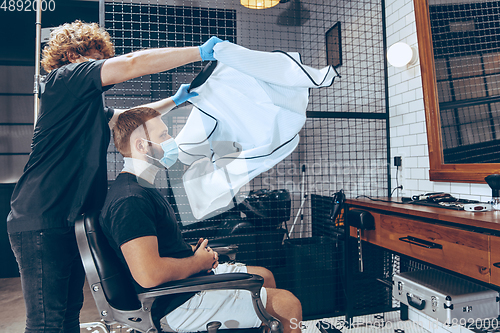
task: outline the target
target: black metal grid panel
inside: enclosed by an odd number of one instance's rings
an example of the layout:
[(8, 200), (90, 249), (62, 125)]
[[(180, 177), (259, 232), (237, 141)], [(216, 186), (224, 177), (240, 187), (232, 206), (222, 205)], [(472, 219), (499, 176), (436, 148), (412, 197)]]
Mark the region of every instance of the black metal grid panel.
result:
[(351, 280), (351, 304), (350, 315), (354, 316), (379, 312), (385, 312), (389, 310), (394, 306), (392, 294), (392, 277), (394, 273), (393, 269), (395, 263), (393, 255), (387, 250), (369, 243), (363, 242), (363, 272), (360, 272), (357, 264), (358, 260), (358, 251), (356, 241), (350, 242), (350, 251), (349, 255), (350, 261), (350, 271), (348, 275)]
[(386, 132), (386, 121), (382, 119), (331, 119), (309, 119), (302, 131), (302, 137), (305, 148), (304, 152), (309, 182), (309, 192), (325, 195), (329, 195), (343, 187), (347, 197), (355, 197), (359, 195), (384, 196), (387, 185), (387, 158), (386, 154), (387, 140), (385, 136)]
[[(312, 238), (325, 237), (336, 240), (337, 247), (334, 251), (336, 260), (335, 268), (340, 270), (334, 276), (339, 286), (335, 301), (337, 307), (340, 311), (347, 310), (350, 317), (372, 313), (391, 311), (400, 304), (392, 299), (392, 287), (393, 274), (399, 273), (400, 257), (382, 248), (363, 241), (363, 261), (364, 271), (360, 272), (358, 264), (358, 250), (355, 238), (350, 238), (348, 258), (348, 271), (347, 276), (345, 270), (346, 266), (342, 258), (345, 247), (344, 224), (343, 211), (336, 220), (332, 222), (331, 213), (332, 197), (312, 194), (311, 198), (312, 204)], [(346, 293), (350, 301), (346, 301)]]
[[(325, 33), (338, 22), (342, 24), (342, 65), (337, 69), (342, 76), (330, 87), (311, 90), (307, 111), (315, 117), (308, 119), (300, 134), (301, 140), (297, 149), (283, 161), (251, 182), (245, 190), (287, 190), (291, 197), (291, 211), (282, 225), (252, 230), (253, 240), (241, 243), (237, 259), (248, 264), (269, 267), (275, 275), (278, 287), (295, 290), (303, 302), (305, 317), (312, 318), (342, 313), (343, 309), (341, 274), (342, 248), (333, 234), (312, 234), (313, 213), (320, 208), (311, 204), (311, 194), (326, 197), (343, 188), (349, 198), (359, 195), (386, 196), (388, 186), (387, 167), (387, 130), (385, 117), (369, 117), (374, 114), (381, 115), (386, 113), (384, 65), (382, 2), (378, 0), (343, 0), (322, 3), (310, 0), (292, 0), (267, 10), (252, 10), (244, 8), (237, 1), (221, 0), (199, 2), (195, 5), (187, 0), (173, 2), (125, 0), (121, 1), (105, 1), (105, 28), (110, 32), (118, 54), (150, 47), (199, 45), (213, 34), (252, 49), (266, 51), (280, 50), (300, 53), (303, 64), (318, 68), (327, 66)], [(203, 63), (195, 63), (163, 73), (139, 78), (117, 85), (105, 95), (107, 104), (119, 108), (128, 108), (171, 96), (182, 83), (189, 83), (202, 68)], [(182, 190), (181, 178), (185, 167), (178, 163), (168, 170), (169, 180), (164, 173), (158, 175), (156, 185), (167, 198), (171, 198), (170, 187), (177, 191)], [(222, 222), (247, 221), (249, 217), (234, 210), (197, 224), (206, 237), (218, 236), (213, 228)], [(190, 112), (190, 107), (180, 107), (163, 117), (173, 137), (181, 130)], [(108, 156), (108, 177), (111, 182), (123, 167), (123, 160), (111, 143)], [(194, 222), (186, 200), (176, 197), (175, 201), (178, 217), (184, 222)], [(312, 286), (306, 296), (300, 296), (297, 286)], [(201, 15), (209, 18), (195, 18), (195, 13)], [(301, 255), (289, 256), (285, 253), (296, 253)], [(328, 275), (320, 275), (325, 269)], [(282, 238), (291, 238), (283, 243)]]
[(384, 70), (383, 20), (382, 11), (383, 2), (379, 0), (359, 0), (349, 1), (342, 0), (333, 2), (303, 2), (306, 7), (310, 9), (312, 22), (303, 26), (301, 40), (304, 63), (316, 67), (321, 67), (326, 65), (325, 33), (338, 22), (341, 22), (342, 65), (337, 68), (342, 77), (331, 87), (313, 92), (309, 106), (307, 111), (320, 112), (355, 112), (386, 113)]

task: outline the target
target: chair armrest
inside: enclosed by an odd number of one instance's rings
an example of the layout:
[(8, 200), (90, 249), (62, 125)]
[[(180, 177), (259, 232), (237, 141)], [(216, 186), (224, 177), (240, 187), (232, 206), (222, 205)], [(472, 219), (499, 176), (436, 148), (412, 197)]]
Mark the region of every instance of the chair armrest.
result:
[[(238, 245), (235, 244), (227, 241), (224, 239), (217, 239), (213, 241), (210, 241), (210, 247), (216, 252), (220, 255), (224, 255), (229, 256), (230, 260), (234, 260), (237, 252), (238, 252)], [(188, 244), (195, 246), (196, 244), (195, 242), (191, 242)]]
[[(255, 243), (255, 239), (256, 235), (254, 232), (250, 234), (244, 234), (246, 235), (238, 234), (232, 235), (219, 237), (215, 236), (216, 237), (206, 237), (209, 241), (208, 245), (212, 248), (221, 247), (233, 244), (237, 245), (246, 244), (251, 244)], [(196, 245), (197, 241), (199, 237), (194, 237), (187, 235), (183, 234), (184, 239), (197, 239), (192, 241), (188, 241), (188, 244)]]
[(209, 245), (212, 249), (224, 247), (233, 246), (238, 246), (234, 243), (233, 239), (228, 239), (222, 238), (224, 239), (219, 239), (209, 240)]
[[(223, 238), (219, 239), (209, 240), (209, 245), (212, 249), (231, 246), (236, 246), (233, 239), (231, 238)], [(194, 246), (197, 244), (197, 241), (192, 241), (190, 242), (187, 243)]]
[(161, 296), (181, 293), (196, 292), (207, 290), (216, 290), (239, 289), (248, 290), (252, 292), (260, 292), (260, 288), (262, 287), (264, 280), (261, 276), (245, 273), (228, 273), (222, 274), (189, 278), (181, 280), (172, 281), (138, 294), (139, 299), (154, 298)]
[(217, 252), (219, 256), (224, 255), (229, 257), (231, 261), (232, 260), (235, 260), (235, 257), (238, 251), (238, 246), (236, 245), (230, 245), (226, 246), (221, 246), (213, 247), (212, 249), (216, 252)]

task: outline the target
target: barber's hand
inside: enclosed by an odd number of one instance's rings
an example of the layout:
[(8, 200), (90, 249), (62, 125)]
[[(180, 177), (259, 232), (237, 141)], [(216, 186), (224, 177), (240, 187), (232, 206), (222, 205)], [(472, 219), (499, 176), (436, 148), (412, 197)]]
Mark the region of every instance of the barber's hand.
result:
[(213, 55), (214, 51), (213, 52), (213, 47), (218, 43), (223, 41), (220, 38), (213, 36), (202, 45), (198, 47), (200, 52), (201, 59), (204, 61), (211, 61), (216, 60)]
[(207, 248), (208, 240), (204, 239), (200, 246), (195, 252), (194, 256), (198, 259), (201, 266), (200, 271), (209, 271), (212, 269), (218, 258), (217, 254), (210, 248)]
[(190, 84), (182, 84), (181, 86), (175, 94), (171, 97), (174, 102), (177, 106), (187, 101), (188, 99), (199, 95), (195, 92), (188, 92), (188, 90), (190, 86)]

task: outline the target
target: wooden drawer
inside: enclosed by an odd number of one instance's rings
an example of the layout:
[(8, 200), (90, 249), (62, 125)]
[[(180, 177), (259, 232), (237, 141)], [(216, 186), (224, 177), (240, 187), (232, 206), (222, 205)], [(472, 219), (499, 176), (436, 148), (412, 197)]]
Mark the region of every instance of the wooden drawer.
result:
[[(485, 282), (490, 282), (489, 240), (487, 235), (440, 225), (422, 222), (390, 215), (379, 214), (369, 211), (375, 217), (375, 230), (366, 230), (362, 232), (362, 239), (369, 242), (399, 253), (454, 271)], [(425, 242), (431, 242), (437, 244), (438, 248), (426, 248), (421, 245)], [(409, 236), (417, 239), (413, 244), (400, 240)], [(351, 227), (351, 235), (356, 236), (356, 229)], [(500, 241), (497, 247), (500, 251)], [(496, 261), (500, 261), (500, 255)]]
[(491, 278), (490, 283), (495, 285), (500, 286), (500, 237), (492, 236), (490, 236), (490, 253), (491, 257), (490, 261), (491, 265)]

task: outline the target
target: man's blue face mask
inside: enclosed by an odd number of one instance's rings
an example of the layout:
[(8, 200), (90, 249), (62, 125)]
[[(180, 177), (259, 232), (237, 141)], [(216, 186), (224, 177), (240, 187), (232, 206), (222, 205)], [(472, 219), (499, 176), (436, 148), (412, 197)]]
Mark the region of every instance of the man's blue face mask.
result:
[(160, 145), (163, 151), (163, 156), (160, 160), (147, 154), (145, 155), (152, 159), (158, 162), (166, 168), (169, 168), (177, 161), (178, 157), (178, 147), (173, 137), (159, 144), (148, 140), (145, 141), (158, 145)]

